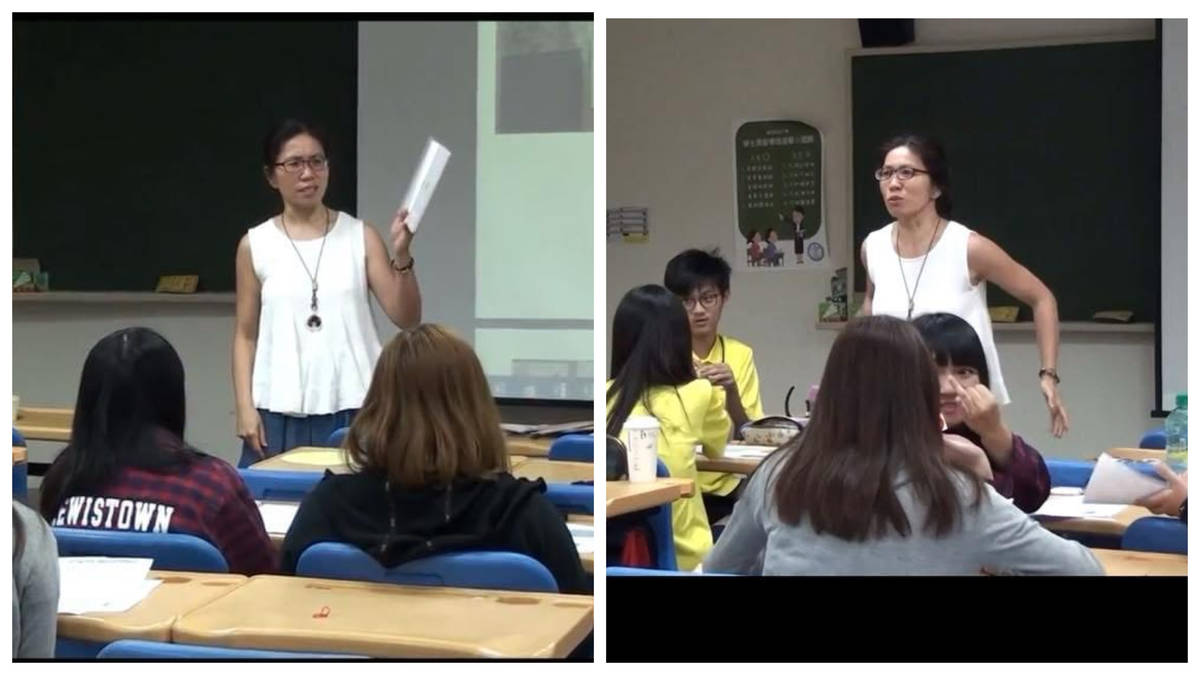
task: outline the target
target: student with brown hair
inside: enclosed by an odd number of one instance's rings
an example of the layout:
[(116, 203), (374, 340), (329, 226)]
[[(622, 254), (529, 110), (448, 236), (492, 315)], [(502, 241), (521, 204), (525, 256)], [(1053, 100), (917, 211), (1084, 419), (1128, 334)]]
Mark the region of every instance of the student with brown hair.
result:
[(389, 567), (434, 554), (463, 550), (509, 550), (540, 560), (554, 576), (561, 592), (588, 593), (591, 589), (563, 515), (544, 497), (545, 482), (514, 478), (509, 472), (509, 460), (498, 413), (481, 365), (471, 346), (441, 325), (425, 324), (397, 335), (383, 350), (361, 409), (347, 435), (346, 448), (353, 473), (326, 476), (303, 501), (286, 536), (282, 551), (284, 573), (294, 573), (300, 553), (316, 542), (343, 542), (356, 545)]
[(940, 434), (938, 375), (926, 344), (912, 324), (892, 317), (874, 316), (852, 320), (834, 342), (806, 431), (767, 458), (750, 481), (726, 529), (704, 564), (704, 571), (752, 574), (928, 574), (941, 575), (991, 573), (1044, 574), (1103, 574), (1103, 568), (1086, 548), (1048, 532), (983, 482), (991, 473), (984, 453), (963, 447), (964, 438)]

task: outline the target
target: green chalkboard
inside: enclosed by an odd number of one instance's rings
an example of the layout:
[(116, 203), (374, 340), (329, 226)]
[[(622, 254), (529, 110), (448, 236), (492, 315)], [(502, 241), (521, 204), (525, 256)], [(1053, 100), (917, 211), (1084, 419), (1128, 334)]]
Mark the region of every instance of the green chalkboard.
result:
[[(899, 133), (913, 131), (941, 139), (949, 156), (955, 220), (992, 239), (1044, 281), (1056, 295), (1061, 320), (1088, 320), (1096, 310), (1132, 309), (1135, 321), (1155, 321), (1158, 314), (1157, 286), (1160, 273), (1160, 84), (1155, 41), (1126, 41), (1058, 46), (927, 53), (856, 55), (852, 57), (854, 289), (865, 290), (865, 274), (858, 253), (867, 234), (889, 222), (873, 172), (879, 164), (879, 146)], [(988, 289), (989, 305), (1020, 304), (993, 284)], [(1023, 306), (1019, 320), (1032, 320), (1030, 309)]]
[(13, 139), (14, 257), (37, 258), (48, 273), (51, 290), (152, 291), (160, 274), (197, 274), (202, 291), (233, 291), (235, 247), (245, 230), (279, 211), (279, 196), (266, 184), (261, 171), (261, 140), (277, 119), (292, 116), (323, 126), (330, 137), (331, 176), (326, 204), (354, 213), (356, 195), (357, 27), (354, 22), (254, 20), (238, 21), (75, 21), (17, 16), (13, 26)]

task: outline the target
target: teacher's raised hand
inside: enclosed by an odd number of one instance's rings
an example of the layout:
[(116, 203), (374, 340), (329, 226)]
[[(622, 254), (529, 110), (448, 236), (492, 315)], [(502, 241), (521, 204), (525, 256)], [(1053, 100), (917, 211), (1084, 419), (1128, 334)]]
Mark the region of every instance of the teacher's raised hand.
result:
[(409, 250), (413, 236), (407, 222), (409, 212), (407, 208), (401, 208), (395, 214), (390, 227), (390, 238), (393, 257), (396, 265), (402, 267), (407, 264), (410, 258)]

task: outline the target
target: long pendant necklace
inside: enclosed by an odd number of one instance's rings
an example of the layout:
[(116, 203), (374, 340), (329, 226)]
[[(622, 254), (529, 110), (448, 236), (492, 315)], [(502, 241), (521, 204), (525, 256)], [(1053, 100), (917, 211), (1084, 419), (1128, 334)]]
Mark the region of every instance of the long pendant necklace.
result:
[(326, 224), (316, 265), (315, 272), (310, 273), (304, 260), (289, 233), (282, 212), (280, 218), (285, 234), (290, 242), (311, 282), (311, 294), (310, 309), (312, 313), (306, 321), (306, 325), (310, 331), (320, 330), (323, 322), (318, 314), (318, 301), (317, 297), (318, 285), (317, 276), (325, 244), (330, 226), (330, 213), (326, 206)]
[(914, 300), (924, 268), (941, 224), (941, 218), (939, 218), (934, 229), (925, 255), (922, 260), (921, 266), (916, 280), (911, 293), (909, 291), (902, 261), (899, 254), (899, 230), (896, 230), (896, 244), (897, 258), (905, 288), (905, 292), (908, 299), (907, 320), (911, 321), (914, 308)]

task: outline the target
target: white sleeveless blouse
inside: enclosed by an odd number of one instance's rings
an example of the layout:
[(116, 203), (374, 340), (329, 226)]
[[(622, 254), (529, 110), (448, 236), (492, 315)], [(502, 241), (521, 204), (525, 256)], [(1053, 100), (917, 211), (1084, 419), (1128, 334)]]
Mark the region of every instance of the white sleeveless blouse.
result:
[[(928, 254), (928, 261), (922, 257), (900, 259), (893, 245), (894, 222), (869, 234), (865, 241), (867, 270), (874, 287), (871, 313), (907, 318), (909, 302), (905, 287), (905, 278), (910, 293), (916, 285), (912, 318), (925, 314), (943, 312), (954, 314), (968, 322), (975, 330), (982, 344), (989, 372), (990, 388), (1000, 405), (1007, 405), (1010, 401), (1001, 370), (987, 306), (986, 281), (971, 285), (966, 244), (972, 231), (957, 222), (949, 221), (941, 237)], [(923, 260), (926, 264), (922, 274), (921, 267)]]
[[(297, 416), (322, 415), (361, 407), (382, 347), (369, 306), (363, 221), (339, 212), (326, 237), (322, 255), (322, 238), (291, 242), (272, 218), (248, 231), (253, 267), (261, 286), (261, 305), (258, 336), (252, 379), (252, 396), (256, 408)], [(309, 273), (317, 274), (317, 312), (322, 324), (319, 330), (311, 330), (306, 324), (311, 315), (312, 283)]]

